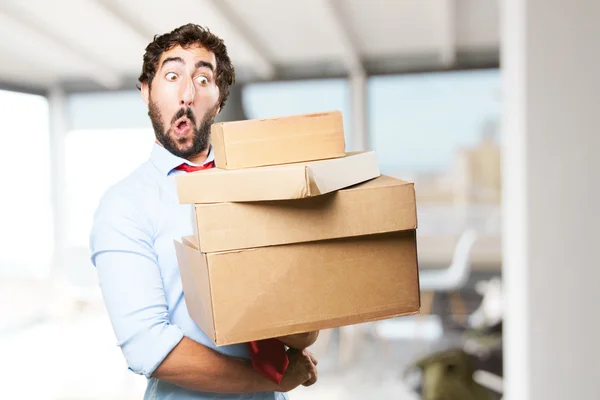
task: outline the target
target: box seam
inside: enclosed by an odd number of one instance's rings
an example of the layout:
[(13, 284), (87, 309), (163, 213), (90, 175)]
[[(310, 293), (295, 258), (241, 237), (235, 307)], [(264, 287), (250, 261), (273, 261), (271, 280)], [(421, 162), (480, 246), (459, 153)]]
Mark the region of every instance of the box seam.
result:
[(221, 135), (223, 142), (223, 152), (225, 160), (225, 168), (227, 169), (229, 166), (229, 161), (227, 151), (227, 142), (225, 125), (223, 124), (221, 125), (221, 129), (222, 135)]
[(211, 270), (208, 257), (205, 253), (202, 253), (205, 258), (206, 263), (207, 267), (208, 283), (209, 291), (210, 307), (212, 314), (213, 339), (216, 344), (217, 341), (217, 335), (215, 312), (214, 306), (212, 289)]
[(305, 184), (306, 190), (307, 188), (308, 197), (310, 197), (313, 195), (311, 189), (310, 179), (309, 168), (306, 166), (304, 166)]

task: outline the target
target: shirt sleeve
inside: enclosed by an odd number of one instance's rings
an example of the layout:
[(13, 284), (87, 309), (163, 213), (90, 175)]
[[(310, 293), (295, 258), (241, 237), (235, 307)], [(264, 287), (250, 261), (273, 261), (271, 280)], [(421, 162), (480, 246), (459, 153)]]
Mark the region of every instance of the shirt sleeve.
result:
[(150, 378), (154, 371), (183, 337), (181, 329), (170, 322), (167, 303), (158, 262), (158, 257), (153, 248), (153, 238), (151, 222), (143, 218), (132, 202), (113, 194), (107, 194), (102, 199), (94, 217), (93, 227), (90, 236), (91, 259), (97, 270), (100, 287), (116, 338), (130, 369), (134, 372)]

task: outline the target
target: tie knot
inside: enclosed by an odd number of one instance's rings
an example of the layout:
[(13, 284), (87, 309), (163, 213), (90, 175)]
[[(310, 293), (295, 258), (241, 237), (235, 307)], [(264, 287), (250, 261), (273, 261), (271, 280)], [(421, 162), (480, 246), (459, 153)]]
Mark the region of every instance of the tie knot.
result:
[(188, 164), (184, 163), (183, 163), (175, 168), (177, 170), (182, 170), (186, 172), (193, 172), (207, 169), (214, 168), (214, 161), (212, 161), (200, 166), (192, 166)]

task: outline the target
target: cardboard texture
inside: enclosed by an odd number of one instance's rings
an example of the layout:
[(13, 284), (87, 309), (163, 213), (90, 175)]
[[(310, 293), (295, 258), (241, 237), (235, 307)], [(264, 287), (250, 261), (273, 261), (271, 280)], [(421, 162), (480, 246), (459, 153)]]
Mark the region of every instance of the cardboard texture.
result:
[(381, 176), (370, 181), (322, 196), (298, 200), (232, 203), (197, 204), (195, 208), (195, 235), (199, 240), (200, 250), (205, 253), (338, 238), (349, 237), (415, 229), (417, 225), (414, 184), (386, 176)]
[(334, 112), (315, 113), (274, 118), (227, 122), (213, 124), (211, 128), (212, 143), (215, 151), (215, 162), (217, 167), (228, 170), (271, 165), (285, 164), (340, 157), (345, 156), (345, 143), (342, 114), (339, 110)]
[(183, 204), (198, 204), (228, 202), (240, 202), (297, 199), (312, 197), (336, 191), (380, 176), (378, 160), (374, 151), (348, 153), (344, 157), (301, 163), (234, 170), (226, 170), (217, 168), (184, 174), (176, 176), (176, 180), (179, 200)]
[(191, 318), (218, 346), (245, 342), (284, 335), (324, 329), (417, 313), (420, 306), (415, 230), (408, 231), (352, 238), (264, 247), (253, 249), (205, 254), (186, 244), (196, 240), (191, 236), (175, 243), (186, 301)]

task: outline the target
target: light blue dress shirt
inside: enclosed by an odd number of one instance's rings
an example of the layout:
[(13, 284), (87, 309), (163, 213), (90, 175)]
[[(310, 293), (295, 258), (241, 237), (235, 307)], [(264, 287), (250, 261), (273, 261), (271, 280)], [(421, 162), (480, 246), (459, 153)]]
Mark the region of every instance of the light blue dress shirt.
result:
[[(144, 375), (149, 379), (144, 398), (153, 400), (248, 399), (280, 400), (288, 397), (281, 393), (259, 393), (238, 395), (194, 392), (151, 377), (152, 373), (184, 336), (227, 355), (249, 359), (248, 349), (246, 344), (216, 347), (198, 327), (189, 316), (184, 297), (173, 240), (193, 234), (192, 217), (192, 205), (179, 205), (174, 175), (185, 172), (173, 169), (187, 161), (172, 154), (156, 143), (149, 159), (127, 177), (107, 190), (100, 202), (94, 218), (90, 239), (92, 261), (96, 268), (105, 303), (117, 340), (129, 367), (135, 373)], [(206, 163), (214, 160), (212, 147)]]

